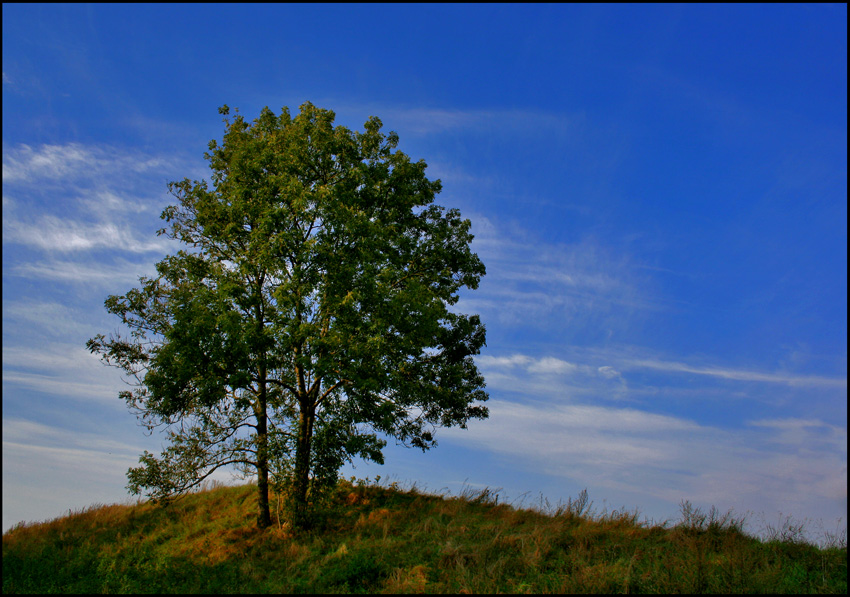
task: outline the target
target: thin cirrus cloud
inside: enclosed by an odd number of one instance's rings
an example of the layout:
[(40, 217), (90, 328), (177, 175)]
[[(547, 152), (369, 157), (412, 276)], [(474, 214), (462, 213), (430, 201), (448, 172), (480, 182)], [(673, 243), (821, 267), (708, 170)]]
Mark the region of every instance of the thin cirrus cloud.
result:
[[(92, 507), (92, 495), (96, 495), (101, 502), (127, 503), (128, 496), (125, 490), (127, 469), (137, 464), (139, 454), (143, 448), (151, 448), (150, 442), (143, 442), (141, 434), (132, 436), (133, 443), (107, 438), (99, 431), (70, 430), (14, 417), (3, 417), (3, 531), (22, 520), (42, 520), (46, 513), (61, 514), (63, 510)], [(233, 483), (231, 472), (220, 469), (210, 478), (225, 483)], [(56, 502), (55, 489), (57, 481), (62, 488), (60, 506)]]
[(504, 458), (562, 479), (580, 479), (591, 488), (627, 492), (636, 500), (658, 498), (674, 504), (685, 498), (743, 511), (788, 507), (789, 502), (814, 507), (846, 499), (846, 430), (817, 421), (792, 419), (755, 421), (742, 430), (731, 431), (674, 416), (645, 412), (639, 409), (580, 404), (522, 403), (495, 399), (489, 403), (490, 417), (486, 425), (472, 425), (462, 433), (452, 429), (442, 430), (445, 438), (498, 453)]
[(142, 197), (122, 196), (113, 191), (106, 189), (100, 189), (80, 200), (87, 210), (96, 213), (110, 212), (119, 213), (140, 213), (156, 211), (157, 206), (151, 201)]
[(141, 276), (154, 274), (154, 264), (140, 263), (132, 263), (119, 258), (114, 265), (82, 263), (64, 260), (39, 261), (17, 265), (11, 271), (14, 275), (25, 278), (34, 278), (92, 286), (99, 286), (115, 287), (137, 282)]
[(552, 324), (591, 331), (624, 329), (633, 318), (660, 308), (648, 290), (642, 275), (631, 263), (628, 254), (613, 251), (589, 236), (572, 244), (542, 242), (524, 230), (508, 230), (485, 216), (474, 215), (475, 235), (472, 247), (487, 266), (487, 273), (474, 295), (462, 294), (457, 308), (462, 311), (481, 313), (485, 320), (511, 326), (552, 328)]
[(5, 183), (20, 183), (38, 181), (67, 181), (94, 177), (108, 172), (137, 173), (146, 172), (169, 164), (164, 158), (123, 151), (112, 147), (90, 147), (75, 143), (61, 145), (43, 145), (37, 148), (24, 144), (8, 150), (4, 146), (2, 174)]
[(553, 357), (545, 357), (538, 359), (533, 358), (526, 355), (515, 354), (507, 357), (497, 357), (486, 355), (481, 356), (475, 360), (480, 366), (488, 368), (507, 368), (520, 367), (526, 369), (529, 373), (542, 374), (569, 374), (579, 371), (579, 366), (575, 364)]
[(112, 407), (116, 404), (115, 398), (121, 390), (126, 388), (116, 374), (115, 382), (111, 384), (103, 382), (103, 372), (90, 371), (88, 375), (82, 375), (78, 372), (73, 372), (80, 381), (74, 381), (55, 373), (42, 373), (30, 371), (6, 370), (3, 374), (3, 383), (25, 388), (31, 391), (70, 398), (83, 401), (92, 401)]
[(3, 445), (28, 446), (38, 446), (45, 449), (53, 448), (75, 452), (94, 452), (98, 454), (124, 454), (137, 458), (136, 447), (106, 437), (101, 434), (76, 431), (72, 432), (64, 429), (18, 418), (3, 418)]
[(785, 384), (791, 386), (803, 386), (841, 388), (847, 388), (847, 379), (834, 377), (792, 375), (781, 373), (774, 373), (735, 369), (712, 367), (697, 367), (678, 362), (644, 359), (623, 360), (622, 367), (641, 369), (650, 369), (674, 373), (688, 373), (722, 378), (731, 380)]
[[(168, 252), (174, 242), (152, 235), (153, 229), (159, 223), (154, 214), (165, 205), (165, 189), (161, 176), (164, 168), (178, 164), (181, 160), (123, 150), (108, 146), (87, 146), (72, 143), (64, 145), (43, 145), (35, 148), (25, 145), (3, 149), (4, 212), (3, 245), (18, 245), (46, 254), (47, 260), (20, 260), (9, 268), (13, 275), (65, 282), (87, 283), (137, 279), (142, 268), (121, 258), (122, 254), (138, 258)], [(90, 252), (111, 251), (111, 263), (88, 264)], [(63, 260), (56, 259), (57, 254), (71, 256)]]
[(32, 348), (20, 346), (4, 346), (3, 355), (3, 385), (10, 384), (25, 387), (32, 391), (48, 394), (60, 395), (90, 401), (92, 400), (112, 405), (120, 390), (126, 389), (119, 372), (106, 370), (100, 360), (86, 349), (82, 341), (78, 344), (55, 343), (39, 348)]
[(379, 114), (383, 123), (391, 129), (406, 133), (418, 135), (429, 135), (458, 130), (469, 130), (486, 132), (491, 135), (494, 131), (509, 131), (513, 133), (527, 133), (544, 130), (550, 132), (554, 130), (565, 130), (584, 120), (580, 115), (566, 115), (539, 110), (451, 109), (402, 107), (391, 105), (348, 105), (335, 101), (335, 112), (345, 115)]
[(4, 242), (14, 243), (45, 251), (58, 252), (76, 252), (97, 249), (112, 249), (134, 253), (166, 252), (170, 244), (166, 239), (156, 239), (148, 241), (139, 240), (129, 224), (120, 225), (113, 222), (88, 223), (64, 219), (51, 215), (44, 215), (29, 223), (12, 219), (4, 223)]
[(34, 329), (50, 336), (62, 337), (87, 332), (89, 327), (83, 322), (84, 316), (81, 311), (55, 301), (43, 301), (37, 300), (29, 301), (20, 300), (16, 301), (4, 301), (2, 307), (4, 325), (20, 326), (32, 333)]
[[(580, 376), (617, 380), (625, 384), (624, 372), (642, 369), (655, 370), (673, 374), (680, 373), (694, 374), (734, 381), (776, 384), (781, 384), (791, 387), (817, 387), (841, 389), (847, 387), (847, 378), (837, 377), (795, 375), (784, 373), (756, 371), (723, 367), (699, 367), (679, 362), (654, 359), (625, 358), (616, 351), (611, 351), (606, 354), (600, 353), (591, 356), (594, 363), (583, 363), (571, 362), (551, 356), (536, 358), (521, 354), (505, 356), (481, 355), (476, 360), (477, 364), (503, 382), (512, 381), (511, 386), (520, 387), (534, 387), (534, 376), (558, 375), (576, 378)], [(598, 365), (600, 359), (608, 360), (608, 364)], [(517, 369), (524, 370), (523, 374), (516, 373)]]
[[(503, 398), (490, 401), (489, 424), (470, 426), (468, 434), (447, 434), (458, 441), (500, 453), (503, 457), (564, 480), (581, 479), (594, 488), (626, 492), (633, 503), (640, 503), (641, 495), (674, 503), (686, 498), (747, 511), (781, 510), (790, 506), (803, 510), (831, 512), (846, 500), (846, 428), (809, 416), (777, 417), (763, 407), (760, 385), (770, 397), (776, 392), (770, 387), (780, 383), (792, 389), (846, 389), (846, 378), (795, 375), (716, 366), (698, 366), (656, 358), (635, 358), (636, 348), (597, 350), (569, 349), (569, 361), (551, 356), (536, 357), (519, 353), (500, 356), (482, 355), (476, 358), (490, 385)], [(739, 399), (751, 401), (751, 408), (716, 419), (718, 424), (699, 423), (671, 414), (648, 412), (646, 399), (659, 390), (677, 389), (675, 379), (655, 378), (650, 381), (661, 388), (644, 387), (634, 371), (647, 369), (669, 374), (695, 374), (718, 378), (734, 387), (758, 384)], [(694, 399), (711, 400), (710, 388), (694, 387)], [(623, 401), (634, 403), (635, 407), (623, 408)], [(665, 408), (662, 400), (654, 408)], [(619, 398), (613, 405), (604, 402)]]
[(122, 502), (127, 500), (123, 488), (127, 466), (137, 460), (139, 449), (127, 443), (106, 438), (102, 432), (87, 432), (77, 429), (73, 431), (13, 417), (3, 417), (3, 526), (4, 530), (21, 520), (39, 520), (44, 518), (46, 512), (62, 513), (55, 505), (55, 492), (51, 489), (57, 480), (62, 483), (62, 506), (67, 510), (91, 506), (91, 493), (93, 489), (106, 500)]

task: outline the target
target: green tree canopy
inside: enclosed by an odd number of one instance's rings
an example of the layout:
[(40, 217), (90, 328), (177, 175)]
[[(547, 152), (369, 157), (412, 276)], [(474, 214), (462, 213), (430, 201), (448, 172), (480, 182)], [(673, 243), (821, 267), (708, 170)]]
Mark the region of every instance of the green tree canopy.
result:
[(206, 156), (212, 171), (211, 182), (185, 180), (169, 183), (169, 190), (180, 202), (161, 213), (168, 226), (159, 232), (188, 247), (156, 264), (157, 277), (140, 279), (140, 287), (106, 299), (106, 309), (120, 317), (130, 334), (97, 335), (87, 347), (135, 378), (135, 389), (121, 395), (149, 428), (165, 424), (170, 443), (159, 457), (146, 452), (128, 473), (130, 491), (163, 500), (194, 487), (215, 470), (230, 464), (258, 475), (258, 526), (270, 525), (268, 498), (269, 474), (289, 482), (297, 524), (306, 523), (310, 496), (334, 481), (341, 465), (357, 456), (382, 463), (383, 435), (425, 450), (436, 444), (434, 429), (441, 426), (465, 426), (470, 418), (487, 418), (485, 383), (472, 359), (485, 343), (485, 329), (478, 317), (451, 310), (462, 287), (475, 289), (486, 268), (470, 248), (470, 223), (455, 209), (446, 210), (432, 202), (442, 185), (425, 177), (425, 161), (414, 162), (397, 148), (398, 135), (381, 133), (381, 120), (371, 116), (360, 133), (333, 124), (334, 113), (305, 103), (294, 119), (285, 107), (279, 117), (266, 107), (252, 124), (238, 114), (227, 124), (222, 143), (211, 141)]

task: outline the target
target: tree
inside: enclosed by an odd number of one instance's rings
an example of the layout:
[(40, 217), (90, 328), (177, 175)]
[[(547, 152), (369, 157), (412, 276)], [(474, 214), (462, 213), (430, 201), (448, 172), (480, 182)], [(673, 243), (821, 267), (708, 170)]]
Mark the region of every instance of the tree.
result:
[(285, 478), (291, 490), (295, 524), (308, 525), (310, 500), (336, 481), (340, 466), (358, 456), (383, 464), (381, 435), (424, 450), (436, 445), (435, 427), (465, 426), (470, 418), (487, 418), (485, 383), (472, 358), (485, 343), (485, 329), (478, 316), (451, 311), (463, 286), (475, 290), (486, 268), (470, 248), (470, 223), (455, 209), (446, 210), (432, 203), (442, 184), (425, 177), (425, 161), (414, 162), (397, 148), (397, 134), (383, 135), (378, 117), (370, 117), (361, 134), (333, 124), (335, 113), (305, 103), (294, 119), (285, 107), (279, 117), (266, 107), (252, 124), (237, 113), (231, 123), (227, 105), (220, 109), (226, 125), (222, 144), (212, 141), (205, 156), (212, 171), (212, 182), (183, 180), (169, 183), (169, 190), (180, 202), (162, 211), (168, 226), (159, 232), (188, 246), (156, 264), (157, 277), (140, 279), (140, 287), (105, 301), (106, 310), (120, 317), (130, 335), (95, 336), (86, 346), (133, 377), (135, 389), (120, 394), (149, 430), (164, 425), (171, 444), (157, 457), (145, 451), (138, 467), (128, 470), (128, 489), (164, 501), (195, 486), (220, 467), (231, 465), (258, 476), (258, 527), (269, 526), (269, 475)]

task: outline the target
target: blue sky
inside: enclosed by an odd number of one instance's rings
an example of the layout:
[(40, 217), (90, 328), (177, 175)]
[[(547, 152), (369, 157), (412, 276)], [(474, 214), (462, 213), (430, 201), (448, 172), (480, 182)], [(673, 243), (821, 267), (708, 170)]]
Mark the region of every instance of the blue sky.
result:
[(124, 293), (177, 245), (155, 235), (169, 180), (206, 177), (205, 146), (224, 131), (217, 108), (225, 103), (254, 119), (262, 107), (297, 109), (305, 100), (336, 112), (337, 122), (357, 131), (372, 114), (400, 136), (400, 147), (444, 184), (436, 203), (457, 208), (473, 222), (474, 246), (488, 269), (478, 291), (463, 293), (458, 309), (481, 314), (489, 339), (477, 361), (488, 382), (491, 417), (437, 434), (440, 445), (426, 454), (390, 446), (385, 467), (360, 465), (348, 474), (386, 477), (431, 488), (498, 487), (509, 502), (546, 496), (553, 503), (587, 490), (597, 506), (636, 508), (654, 520), (676, 519), (680, 500), (749, 514), (754, 528), (787, 515), (830, 530), (847, 525), (847, 5), (281, 5), (3, 5), (3, 530), (21, 520), (44, 520), (92, 504), (127, 500), (125, 473), (143, 450), (159, 451), (163, 438), (145, 436), (116, 394), (123, 386), (119, 372), (104, 366), (84, 349), (87, 338), (116, 329), (117, 321), (102, 308), (106, 295)]

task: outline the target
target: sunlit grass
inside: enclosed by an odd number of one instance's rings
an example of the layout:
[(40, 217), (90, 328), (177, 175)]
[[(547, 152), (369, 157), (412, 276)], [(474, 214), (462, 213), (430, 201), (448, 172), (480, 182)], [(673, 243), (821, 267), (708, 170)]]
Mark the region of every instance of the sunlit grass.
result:
[(256, 486), (214, 487), (185, 497), (166, 507), (150, 504), (95, 506), (45, 523), (19, 525), (3, 535), (3, 590), (7, 593), (33, 592), (150, 593), (206, 592), (533, 593), (646, 593), (697, 592), (846, 593), (846, 539), (837, 536), (829, 548), (803, 543), (801, 529), (789, 520), (777, 527), (771, 540), (759, 540), (744, 533), (744, 520), (712, 510), (705, 513), (683, 502), (680, 522), (655, 526), (639, 520), (638, 511), (594, 511), (585, 491), (576, 499), (554, 506), (542, 499), (537, 508), (522, 508), (499, 502), (498, 491), (465, 489), (459, 496), (429, 494), (416, 489), (343, 481), (312, 531), (294, 533), (287, 521), (276, 518), (271, 529), (256, 530)]

